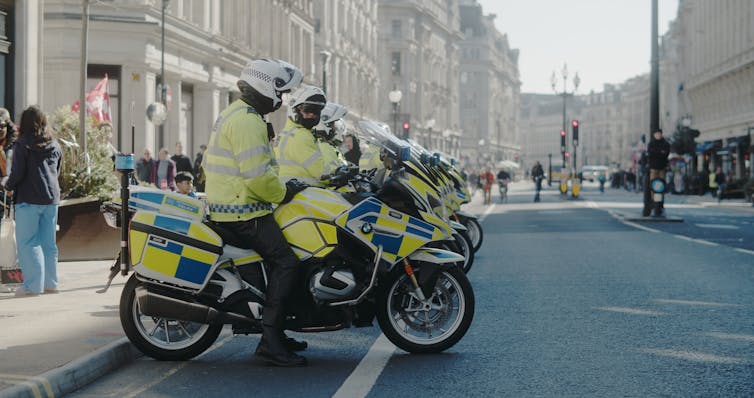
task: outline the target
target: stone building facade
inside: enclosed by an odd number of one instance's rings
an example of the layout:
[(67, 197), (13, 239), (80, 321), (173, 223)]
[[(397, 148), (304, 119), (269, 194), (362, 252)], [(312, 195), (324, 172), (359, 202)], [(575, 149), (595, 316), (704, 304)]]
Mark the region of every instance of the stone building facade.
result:
[[(313, 0), (275, 0), (255, 2), (240, 0), (172, 0), (166, 3), (164, 65), (170, 105), (163, 133), (146, 119), (145, 110), (148, 104), (160, 98), (159, 86), (162, 54), (161, 41), (163, 0), (122, 0), (115, 2), (91, 2), (88, 47), (88, 91), (107, 73), (109, 80), (116, 146), (130, 150), (130, 124), (134, 123), (136, 134), (135, 149), (167, 147), (171, 152), (176, 141), (182, 141), (187, 154), (194, 154), (200, 145), (208, 141), (211, 127), (218, 114), (237, 94), (236, 82), (241, 69), (249, 59), (267, 57), (283, 59), (296, 65), (304, 72), (306, 81), (314, 81), (315, 59)], [(44, 62), (42, 106), (48, 111), (73, 103), (78, 97), (81, 48), (82, 4), (81, 0), (45, 0), (44, 5), (43, 44)], [(280, 128), (285, 112), (279, 112), (272, 120)]]
[[(459, 97), (460, 57), (459, 44), (462, 38), (460, 29), (459, 0), (379, 0), (378, 13), (380, 57), (378, 66), (380, 79), (377, 101), (379, 114), (399, 136), (404, 135), (402, 125), (408, 122), (410, 138), (429, 144), (431, 148), (459, 155), (461, 131), (459, 115)], [(396, 109), (389, 99), (389, 92), (400, 89), (402, 97)]]
[(377, 119), (377, 108), (379, 80), (378, 67), (380, 60), (378, 56), (378, 0), (314, 0), (315, 24), (315, 55), (317, 59), (315, 64), (316, 80), (325, 89), (328, 99), (347, 106), (349, 110), (348, 120)]
[(43, 96), (42, 70), (43, 53), (41, 49), (42, 38), (41, 23), (43, 16), (43, 0), (0, 0), (0, 107), (4, 107), (10, 111), (12, 119), (17, 122), (24, 108), (30, 105), (39, 103)]
[(460, 121), (464, 131), (461, 142), (461, 150), (465, 155), (489, 162), (504, 160), (517, 161), (520, 154), (520, 147), (517, 143), (518, 133), (517, 129), (520, 105), (520, 83), (518, 69), (518, 50), (510, 48), (507, 37), (496, 29), (494, 22), (496, 16), (492, 14), (484, 15), (481, 5), (475, 0), (462, 0), (460, 5), (461, 27), (464, 38), (461, 42), (459, 99), (460, 97)]
[(669, 33), (664, 37), (664, 47), (669, 59), (666, 69), (668, 78), (675, 85), (667, 87), (669, 121), (674, 126), (686, 119), (691, 128), (699, 130), (700, 134), (696, 139), (699, 158), (697, 164), (698, 170), (720, 166), (738, 180), (753, 175), (754, 166), (751, 161), (752, 143), (751, 135), (754, 128), (754, 3), (747, 1), (726, 1), (714, 2), (699, 0), (681, 0), (676, 18)]

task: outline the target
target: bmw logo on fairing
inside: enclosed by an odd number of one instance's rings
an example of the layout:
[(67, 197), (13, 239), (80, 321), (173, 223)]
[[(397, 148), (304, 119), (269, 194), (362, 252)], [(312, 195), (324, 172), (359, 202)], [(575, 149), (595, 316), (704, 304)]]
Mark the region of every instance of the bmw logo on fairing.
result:
[(372, 231), (372, 225), (369, 223), (364, 223), (361, 227), (361, 229), (362, 233), (367, 234), (371, 233)]

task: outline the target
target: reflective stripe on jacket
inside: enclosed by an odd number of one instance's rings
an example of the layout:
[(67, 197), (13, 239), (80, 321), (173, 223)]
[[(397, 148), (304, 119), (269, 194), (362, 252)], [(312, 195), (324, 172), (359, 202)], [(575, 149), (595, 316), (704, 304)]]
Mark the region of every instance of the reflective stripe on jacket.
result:
[(318, 141), (317, 143), (322, 154), (324, 162), (325, 168), (323, 174), (331, 174), (339, 167), (347, 164), (338, 150), (333, 146), (326, 142)]
[(289, 118), (286, 122), (284, 130), (280, 135), (278, 143), (275, 149), (275, 153), (280, 167), (280, 178), (286, 181), (294, 178), (316, 187), (324, 187), (324, 182), (320, 181), (320, 177), (325, 173), (325, 162), (316, 140), (310, 130), (294, 122)]
[(285, 195), (286, 187), (279, 177), (277, 165), (269, 143), (267, 125), (263, 118), (252, 108), (239, 99), (225, 109), (215, 123), (203, 161), (206, 180), (205, 190), (212, 220), (222, 222), (247, 220), (271, 213), (272, 209), (271, 203), (280, 203)]

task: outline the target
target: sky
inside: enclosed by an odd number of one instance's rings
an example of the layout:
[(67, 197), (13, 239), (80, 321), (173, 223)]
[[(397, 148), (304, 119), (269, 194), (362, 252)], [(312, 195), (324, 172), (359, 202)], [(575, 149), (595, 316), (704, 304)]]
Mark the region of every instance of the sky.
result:
[[(571, 77), (577, 71), (581, 81), (576, 94), (585, 94), (593, 90), (597, 92), (602, 91), (605, 83), (620, 83), (630, 78), (650, 71), (651, 0), (478, 0), (485, 14), (496, 14), (495, 24), (500, 32), (507, 35), (510, 47), (519, 50), (519, 69), (522, 93), (553, 93), (550, 81), (554, 70), (559, 81), (558, 90), (563, 91), (561, 71), (565, 62)], [(658, 0), (658, 31), (660, 36), (667, 32), (670, 22), (675, 18), (679, 0)], [(572, 79), (568, 77), (568, 92), (573, 89)]]

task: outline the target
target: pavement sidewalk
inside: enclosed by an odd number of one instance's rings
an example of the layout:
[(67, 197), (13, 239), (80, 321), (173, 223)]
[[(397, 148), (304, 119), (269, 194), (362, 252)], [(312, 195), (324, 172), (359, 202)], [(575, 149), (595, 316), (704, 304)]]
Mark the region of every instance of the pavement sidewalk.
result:
[(16, 298), (13, 293), (0, 293), (0, 393), (0, 397), (51, 397), (64, 395), (77, 389), (140, 355), (125, 337), (120, 324), (118, 312), (119, 297), (126, 278), (118, 275), (107, 293), (99, 294), (94, 291), (103, 287), (112, 261), (59, 262), (58, 273), (60, 293), (23, 298)]

